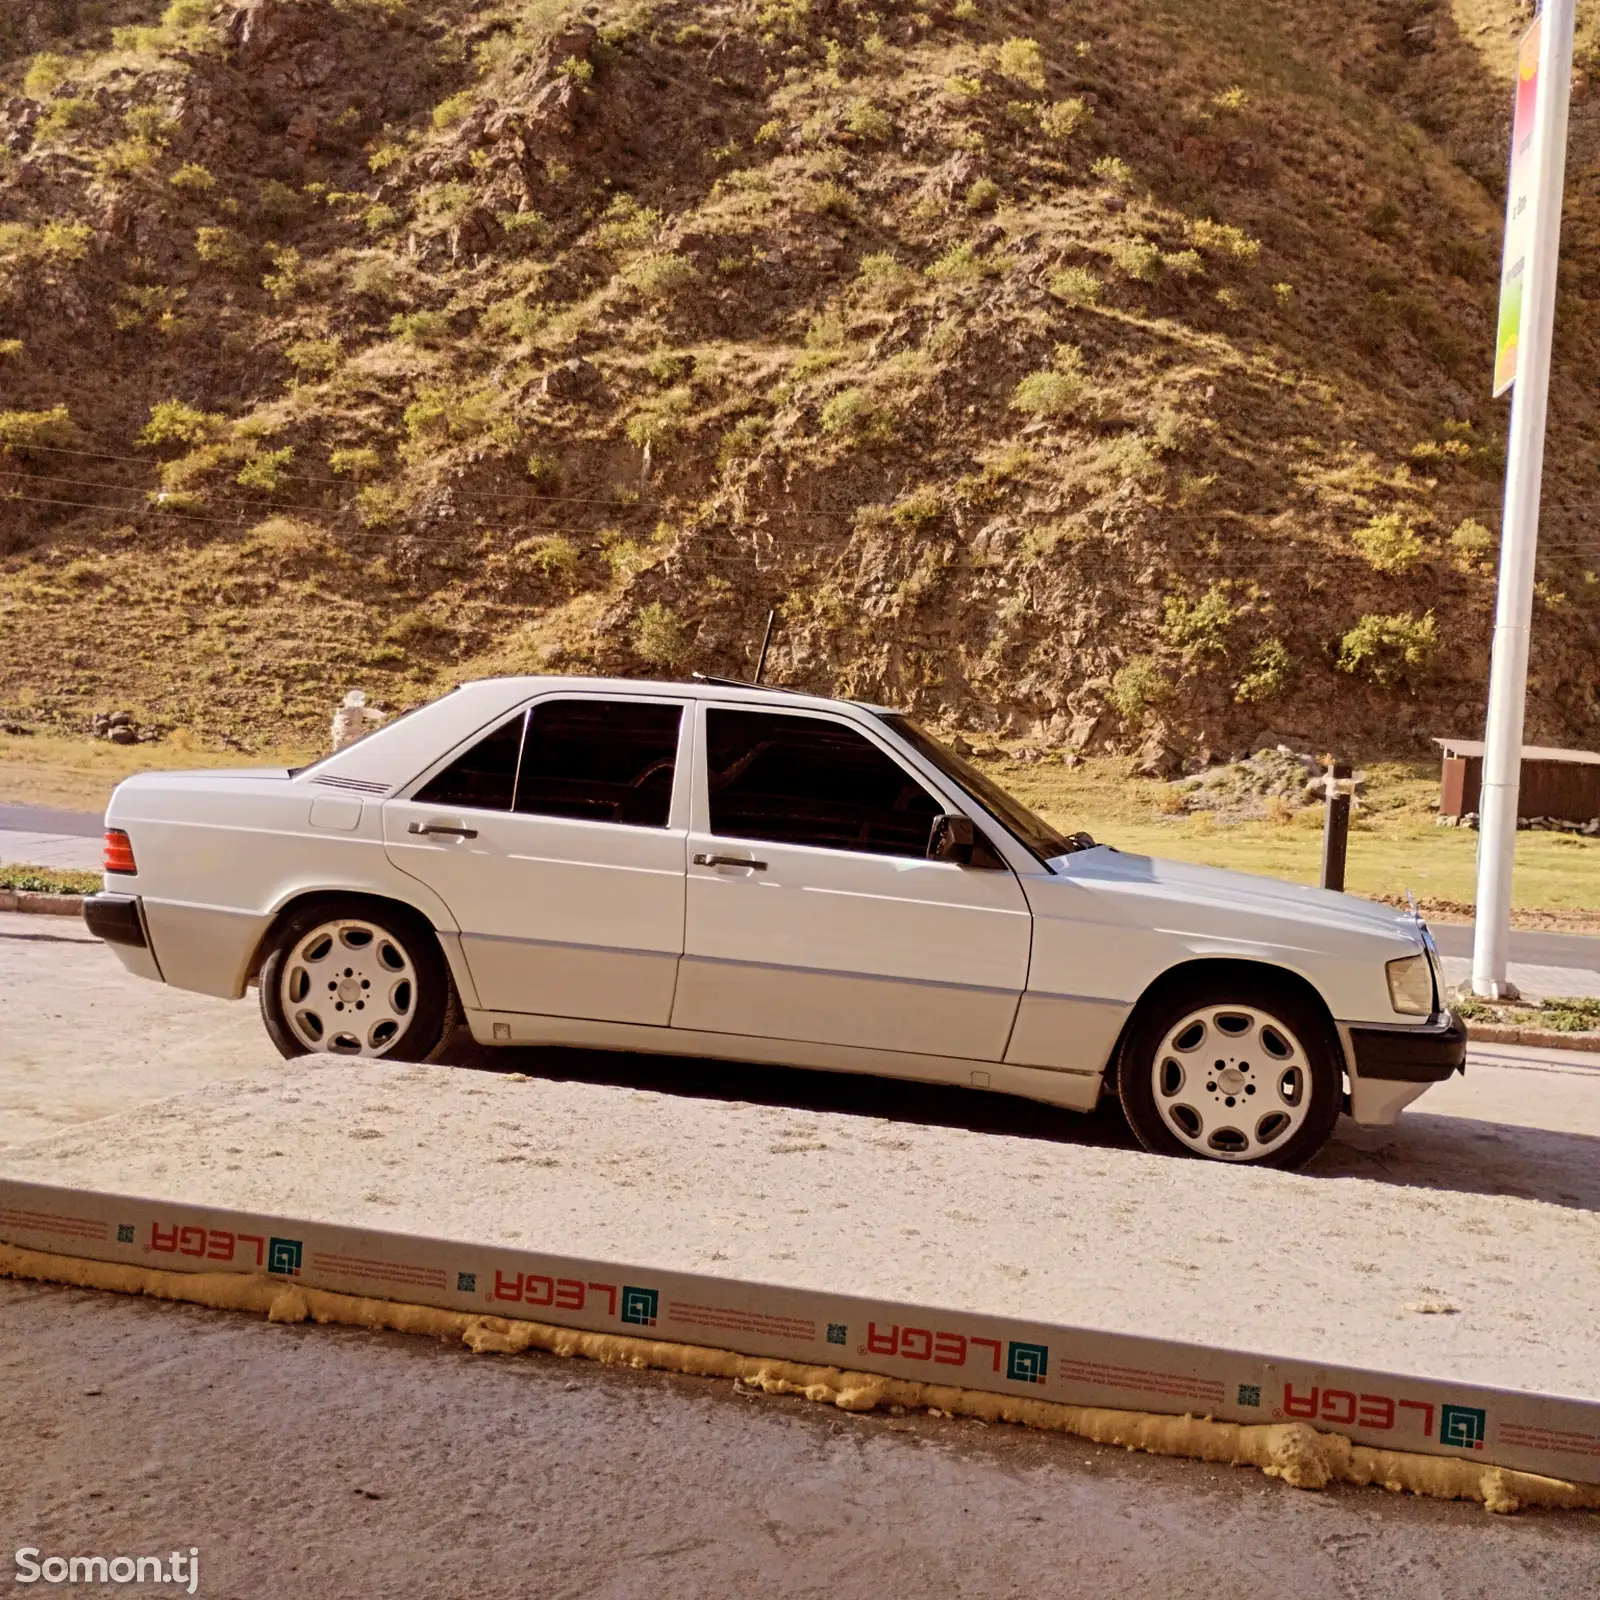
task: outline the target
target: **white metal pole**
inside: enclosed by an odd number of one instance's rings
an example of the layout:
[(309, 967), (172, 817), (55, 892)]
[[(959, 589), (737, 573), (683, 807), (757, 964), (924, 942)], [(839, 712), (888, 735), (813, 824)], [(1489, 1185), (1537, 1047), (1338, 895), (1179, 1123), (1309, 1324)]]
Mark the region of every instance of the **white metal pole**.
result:
[(1542, 9), (1535, 124), (1535, 172), (1509, 430), (1496, 619), (1493, 640), (1481, 795), (1472, 991), (1489, 999), (1517, 997), (1507, 975), (1518, 797), (1561, 220), (1576, 0), (1547, 0)]

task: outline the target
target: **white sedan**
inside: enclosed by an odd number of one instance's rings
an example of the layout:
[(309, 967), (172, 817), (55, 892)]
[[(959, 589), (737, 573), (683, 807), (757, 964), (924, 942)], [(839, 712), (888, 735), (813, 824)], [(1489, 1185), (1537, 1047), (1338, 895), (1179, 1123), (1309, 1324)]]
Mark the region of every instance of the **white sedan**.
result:
[(1443, 1005), (1439, 962), (1421, 920), (1363, 900), (1249, 875), (1157, 860), (1058, 833), (900, 712), (711, 679), (682, 684), (532, 676), (472, 682), (307, 768), (149, 773), (122, 783), (107, 810), (106, 890), (86, 901), (86, 920), (135, 974), (229, 998), (257, 984), (267, 1032), (286, 1057), (316, 1051), (415, 1060), (438, 1058), (461, 1020), (481, 1044), (593, 1046), (865, 1072), (1008, 1092), (1083, 1111), (1113, 1092), (1148, 1149), (1242, 1163), (1297, 1166), (1326, 1142), (1340, 1113), (1380, 1124), (1464, 1063), (1465, 1032)]

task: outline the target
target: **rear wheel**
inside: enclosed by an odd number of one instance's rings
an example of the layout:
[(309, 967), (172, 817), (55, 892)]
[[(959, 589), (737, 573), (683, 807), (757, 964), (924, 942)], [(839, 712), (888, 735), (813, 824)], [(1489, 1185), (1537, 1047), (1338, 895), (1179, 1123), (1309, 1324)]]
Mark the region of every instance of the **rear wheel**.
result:
[(421, 1061), (435, 1056), (457, 1021), (454, 989), (438, 942), (421, 918), (396, 908), (372, 906), (353, 899), (319, 903), (291, 916), (278, 933), (260, 972), (260, 1002), (267, 1033), (285, 1058), (320, 1052), (358, 1057)]
[(1292, 1169), (1306, 1162), (1330, 1138), (1342, 1105), (1343, 1079), (1336, 1038), (1329, 1024), (1301, 996), (1266, 979), (1197, 979), (1177, 987), (1148, 1007), (1133, 1025), (1119, 1064), (1118, 1089), (1124, 1112), (1139, 1141), (1151, 1152)]

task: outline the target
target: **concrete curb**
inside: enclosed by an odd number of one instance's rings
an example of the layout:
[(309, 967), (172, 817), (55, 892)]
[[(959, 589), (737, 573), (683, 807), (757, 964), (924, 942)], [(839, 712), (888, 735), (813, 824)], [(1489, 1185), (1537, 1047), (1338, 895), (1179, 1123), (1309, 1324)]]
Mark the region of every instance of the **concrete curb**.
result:
[(1468, 1023), (1468, 1041), (1560, 1049), (1589, 1053), (1600, 1053), (1600, 1033), (1574, 1033), (1545, 1029), (1494, 1024)]
[(82, 915), (84, 896), (78, 895), (0, 889), (0, 911), (78, 917)]

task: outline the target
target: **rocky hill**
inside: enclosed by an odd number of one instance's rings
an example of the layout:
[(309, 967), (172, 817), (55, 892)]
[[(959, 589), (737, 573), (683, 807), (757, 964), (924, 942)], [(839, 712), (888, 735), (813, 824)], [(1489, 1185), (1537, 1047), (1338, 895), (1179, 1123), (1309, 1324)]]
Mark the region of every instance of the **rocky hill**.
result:
[[(774, 679), (912, 706), (935, 723), (1079, 748), (1235, 748), (1269, 727), (1363, 750), (1481, 726), (1506, 410), (1488, 397), (1513, 44), (1529, 14), (1500, 0), (1097, 1), (607, 0), (580, 10), (551, 0), (37, 0), (0, 18), (0, 717), (75, 728), (110, 707), (252, 746), (320, 729), (345, 686), (403, 705), (466, 677), (505, 669), (748, 675), (770, 609)], [(1564, 743), (1600, 738), (1595, 655), (1600, 636), (1600, 110), (1588, 90), (1600, 5), (1582, 8), (1530, 735)]]

